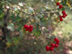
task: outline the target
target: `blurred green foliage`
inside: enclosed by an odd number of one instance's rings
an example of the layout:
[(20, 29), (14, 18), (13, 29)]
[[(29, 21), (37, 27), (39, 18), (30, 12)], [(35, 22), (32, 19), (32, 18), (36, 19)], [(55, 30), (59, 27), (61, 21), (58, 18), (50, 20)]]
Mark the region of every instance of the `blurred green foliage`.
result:
[[(3, 0), (0, 5), (0, 25), (1, 27), (5, 25), (2, 25), (5, 23), (3, 23), (4, 21), (4, 15), (8, 12), (6, 12), (9, 8), (10, 14), (8, 17), (10, 19), (7, 19), (7, 27), (6, 27), (9, 32), (8, 34), (7, 32), (7, 36), (6, 41), (7, 39), (6, 45), (8, 45), (4, 48), (6, 48), (6, 54), (39, 54), (37, 53), (45, 54), (49, 54), (47, 53), (51, 54), (53, 52), (46, 52), (45, 47), (46, 45), (51, 43), (52, 42), (51, 40), (55, 38), (56, 35), (60, 40), (64, 41), (63, 42), (67, 41), (71, 41), (72, 35), (72, 27), (71, 29), (72, 25), (71, 21), (72, 19), (71, 20), (72, 10), (71, 12), (70, 8), (67, 4), (67, 1), (69, 0), (63, 0), (60, 2), (63, 6), (63, 10), (62, 8), (61, 10), (57, 8), (56, 3), (57, 2), (60, 0), (54, 0), (56, 1), (50, 0), (9, 0), (5, 1), (7, 0)], [(68, 15), (65, 19), (63, 19), (64, 21), (63, 22), (59, 22), (59, 23), (54, 20), (56, 17), (58, 21), (59, 20), (58, 16), (61, 14), (62, 15), (61, 13), (64, 9)], [(31, 33), (25, 30), (23, 26), (26, 24), (29, 25), (33, 25), (33, 31)], [(56, 50), (61, 51), (65, 48), (62, 45), (64, 44), (60, 43), (59, 47), (56, 49), (53, 50), (58, 51)], [(63, 34), (60, 36), (63, 36), (63, 39), (59, 38), (59, 34), (58, 36), (57, 33), (59, 31), (62, 31)], [(4, 42), (0, 43), (0, 53), (5, 53), (1, 50), (5, 47), (2, 47), (3, 43)], [(36, 40), (35, 38), (33, 39), (29, 39), (29, 37), (31, 37), (32, 35), (33, 37), (36, 36)], [(58, 30), (58, 31), (57, 31), (55, 30), (57, 26)], [(41, 38), (43, 39), (43, 40), (43, 41), (42, 41), (40, 36), (44, 36)], [(42, 33), (45, 35), (41, 35)], [(50, 38), (48, 39), (46, 39), (46, 38)], [(45, 41), (44, 43), (43, 43), (44, 40)], [(45, 37), (45, 39), (44, 39), (43, 38)], [(25, 39), (26, 38), (28, 39)]]

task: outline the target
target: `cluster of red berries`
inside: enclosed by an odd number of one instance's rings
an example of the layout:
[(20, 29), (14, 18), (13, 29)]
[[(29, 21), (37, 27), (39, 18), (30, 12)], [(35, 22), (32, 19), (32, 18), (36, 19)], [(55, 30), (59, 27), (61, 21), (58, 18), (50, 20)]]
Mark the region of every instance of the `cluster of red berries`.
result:
[[(63, 17), (64, 19), (67, 15), (65, 11), (62, 11), (63, 16), (60, 15), (59, 17), (61, 22), (62, 20), (63, 22)], [(62, 4), (61, 6), (59, 2), (57, 2), (56, 5), (59, 6), (60, 9), (63, 8)]]
[(24, 25), (24, 27), (26, 30), (27, 31), (32, 32), (33, 28), (33, 26), (32, 25), (28, 26), (29, 25)]
[(53, 51), (55, 47), (56, 48), (57, 48), (59, 44), (59, 40), (60, 39), (56, 38), (54, 40), (56, 43), (57, 44), (51, 43), (51, 47), (47, 46), (46, 47), (46, 51)]

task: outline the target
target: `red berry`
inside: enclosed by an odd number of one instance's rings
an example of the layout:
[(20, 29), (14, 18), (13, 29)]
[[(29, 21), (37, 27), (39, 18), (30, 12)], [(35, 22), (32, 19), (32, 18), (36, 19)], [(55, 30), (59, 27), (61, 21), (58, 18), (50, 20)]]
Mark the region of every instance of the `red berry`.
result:
[(67, 16), (63, 15), (62, 17), (65, 18)]
[(60, 21), (63, 21), (62, 17), (61, 19), (60, 17)]
[(29, 32), (32, 32), (32, 30), (29, 30)]
[(58, 46), (56, 43), (55, 45), (56, 49)]
[(59, 7), (60, 9), (64, 7), (62, 6), (61, 4)]
[(32, 24), (31, 26), (30, 24), (30, 28), (33, 28)]
[(32, 32), (32, 30), (29, 30), (29, 32)]
[(29, 26), (25, 27), (29, 29), (30, 27)]
[(59, 45), (59, 42), (58, 41), (55, 43)]
[(62, 14), (65, 14), (65, 11), (62, 11)]
[(24, 27), (25, 28), (28, 26), (25, 24)]
[(57, 38), (55, 38), (54, 41), (59, 42), (59, 39)]
[(33, 28), (29, 28), (29, 32), (32, 32)]
[(31, 30), (33, 30), (33, 28), (28, 29)]
[(54, 49), (54, 47), (50, 47), (50, 49), (48, 50), (53, 51)]
[(27, 31), (30, 29), (26, 28), (26, 32)]
[(53, 43), (50, 44), (52, 45), (50, 46), (55, 47), (55, 44)]
[(49, 46), (46, 46), (46, 51), (49, 51)]
[(62, 16), (59, 16), (59, 18), (62, 18)]
[(59, 3), (58, 1), (56, 4), (57, 6), (61, 4)]
[(59, 16), (61, 22), (62, 20), (63, 22), (62, 16)]
[(66, 12), (64, 15), (67, 16)]
[(27, 24), (26, 31), (29, 31), (29, 26)]

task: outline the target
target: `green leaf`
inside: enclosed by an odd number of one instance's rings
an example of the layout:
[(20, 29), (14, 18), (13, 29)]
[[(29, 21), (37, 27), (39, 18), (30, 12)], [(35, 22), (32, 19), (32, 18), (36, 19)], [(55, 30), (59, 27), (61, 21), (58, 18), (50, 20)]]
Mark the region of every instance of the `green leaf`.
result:
[(10, 19), (11, 19), (13, 23), (16, 23), (15, 17), (14, 13), (11, 13)]
[(59, 0), (55, 0), (56, 4)]
[(46, 25), (47, 24), (47, 20), (44, 18), (40, 21), (40, 25)]
[(1, 10), (0, 12), (0, 21), (2, 21), (4, 16), (4, 14)]
[(34, 29), (33, 32), (34, 35), (38, 37), (41, 33), (41, 31), (37, 29)]
[(15, 45), (17, 45), (20, 39), (19, 37), (16, 37), (12, 38), (12, 39)]
[(16, 18), (17, 22), (21, 21), (21, 16), (20, 18), (19, 14), (18, 12)]
[(21, 29), (20, 31), (20, 37), (22, 38), (24, 35), (23, 31)]
[(39, 23), (37, 23), (37, 27), (39, 27)]
[(22, 26), (21, 23), (17, 29), (18, 31), (21, 30)]
[(0, 26), (3, 26), (3, 21), (0, 21)]
[(44, 17), (40, 14), (38, 14), (38, 17), (40, 18)]
[(35, 18), (39, 23), (40, 21), (40, 20), (36, 15)]
[(7, 38), (7, 41), (10, 43), (12, 43), (12, 40), (9, 38)]

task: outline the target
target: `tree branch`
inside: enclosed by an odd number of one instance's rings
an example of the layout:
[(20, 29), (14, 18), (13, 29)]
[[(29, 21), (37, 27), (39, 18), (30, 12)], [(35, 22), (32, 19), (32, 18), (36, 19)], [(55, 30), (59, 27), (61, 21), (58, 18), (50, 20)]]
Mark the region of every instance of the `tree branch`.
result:
[(7, 12), (4, 16), (4, 27), (0, 27), (2, 28), (2, 31), (4, 35), (4, 37), (2, 37), (2, 40), (0, 40), (1, 43), (4, 39), (6, 42), (6, 38), (7, 34), (6, 35), (7, 31), (6, 33), (7, 28), (6, 30), (7, 24), (7, 20), (9, 13), (9, 9), (7, 9)]

